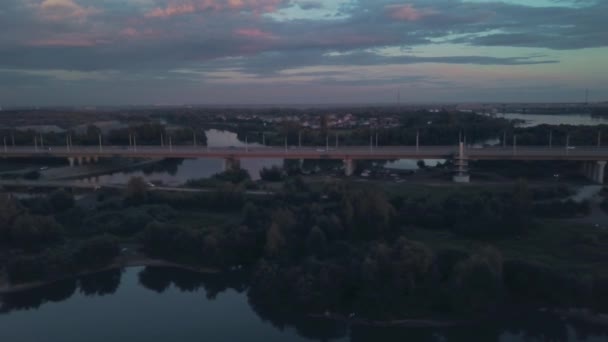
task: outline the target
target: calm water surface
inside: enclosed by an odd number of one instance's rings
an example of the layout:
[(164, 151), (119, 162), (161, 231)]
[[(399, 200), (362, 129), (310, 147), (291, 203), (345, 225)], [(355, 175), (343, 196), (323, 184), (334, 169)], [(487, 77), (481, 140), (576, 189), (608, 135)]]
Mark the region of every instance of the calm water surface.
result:
[(200, 275), (185, 271), (165, 268), (131, 268), (124, 271), (110, 271), (77, 279), (60, 282), (53, 285), (3, 298), (0, 316), (0, 341), (21, 342), (101, 342), (116, 341), (143, 342), (180, 341), (258, 341), (262, 342), (321, 341), (401, 342), (406, 341), (491, 341), (510, 342), (539, 341), (606, 341), (608, 335), (596, 328), (570, 325), (556, 318), (538, 315), (492, 324), (444, 329), (414, 328), (369, 328), (301, 317), (297, 318), (256, 308), (248, 299), (244, 282), (235, 275)]
[(593, 117), (589, 114), (573, 114), (555, 115), (533, 114), (506, 113), (504, 114), (497, 114), (496, 117), (514, 120), (522, 120), (526, 122), (520, 125), (522, 127), (532, 127), (544, 124), (553, 125), (578, 125), (591, 126), (603, 124), (608, 124), (608, 118), (597, 117)]
[[(95, 181), (101, 184), (124, 184), (128, 182), (131, 177), (139, 176), (151, 182), (159, 181), (166, 185), (173, 186), (181, 185), (192, 179), (208, 178), (223, 171), (223, 159), (188, 159), (176, 164), (167, 161), (164, 166), (147, 168), (143, 170), (136, 170), (105, 175), (95, 177)], [(240, 147), (244, 147), (246, 144), (238, 139), (237, 134), (232, 132), (215, 130), (206, 131), (209, 147), (227, 147), (231, 146)], [(254, 181), (260, 179), (259, 173), (264, 167), (268, 168), (275, 165), (279, 166), (283, 165), (283, 159), (245, 159), (241, 161), (241, 168), (247, 170)], [(262, 146), (258, 144), (248, 144), (252, 147)]]

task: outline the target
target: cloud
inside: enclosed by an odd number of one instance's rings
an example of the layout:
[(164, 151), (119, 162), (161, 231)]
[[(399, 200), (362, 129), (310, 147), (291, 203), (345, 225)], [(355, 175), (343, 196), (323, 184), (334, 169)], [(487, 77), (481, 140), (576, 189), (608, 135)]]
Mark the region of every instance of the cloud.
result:
[(434, 10), (427, 8), (420, 9), (416, 9), (412, 4), (406, 4), (404, 5), (390, 5), (386, 6), (387, 15), (391, 18), (395, 20), (406, 21), (416, 21), (431, 15), (436, 14)]
[(276, 37), (275, 35), (269, 32), (266, 32), (256, 28), (241, 28), (243, 29), (239, 29), (235, 30), (235, 35), (242, 37), (253, 39), (275, 39)]
[(85, 7), (80, 5), (73, 0), (43, 0), (37, 7), (38, 12), (41, 17), (47, 20), (58, 21), (69, 19), (74, 19), (83, 20), (90, 16), (101, 13), (101, 10), (93, 7)]
[[(145, 81), (165, 83), (180, 88), (179, 81), (206, 82), (204, 78), (166, 72), (175, 69), (188, 69), (207, 72), (226, 70), (238, 71), (259, 82), (263, 79), (279, 80), (283, 71), (296, 68), (350, 66), (357, 77), (347, 79), (356, 84), (363, 84), (366, 79), (372, 79), (375, 85), (397, 81), (371, 77), (364, 73), (391, 65), (417, 65), (425, 69), (428, 65), (461, 66), (507, 70), (543, 70), (563, 77), (570, 70), (601, 70), (603, 64), (580, 62), (596, 55), (608, 54), (608, 19), (608, 1), (486, 0), (148, 0), (0, 0), (0, 70), (73, 70), (83, 72), (116, 71), (120, 81), (138, 79), (145, 88)], [(325, 79), (322, 75), (298, 75), (299, 85), (306, 82), (347, 83), (336, 78), (331, 69)], [(588, 72), (591, 79), (600, 73)], [(64, 81), (54, 77), (50, 83)]]
[(302, 10), (304, 10), (320, 9), (324, 7), (322, 2), (321, 1), (309, 0), (302, 0), (295, 2)]
[(156, 8), (146, 14), (147, 17), (156, 18), (164, 18), (173, 16), (193, 13), (197, 11), (197, 7), (191, 3), (187, 3), (185, 4), (171, 4), (164, 8)]
[(146, 13), (146, 17), (155, 18), (165, 18), (187, 14), (209, 11), (249, 11), (257, 14), (274, 12), (279, 5), (285, 2), (284, 0), (198, 0), (194, 1), (183, 1), (179, 2), (175, 1), (164, 7), (157, 7)]

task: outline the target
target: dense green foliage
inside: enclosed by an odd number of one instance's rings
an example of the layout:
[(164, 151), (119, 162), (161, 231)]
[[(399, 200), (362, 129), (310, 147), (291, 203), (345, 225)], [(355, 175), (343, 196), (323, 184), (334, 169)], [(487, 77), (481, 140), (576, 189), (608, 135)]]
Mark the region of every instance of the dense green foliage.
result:
[(278, 182), (284, 180), (285, 176), (285, 173), (281, 167), (275, 166), (270, 167), (272, 168), (263, 168), (260, 172), (260, 176), (262, 180), (272, 182)]
[(120, 251), (118, 245), (118, 241), (114, 238), (104, 236), (100, 236), (74, 244), (69, 244), (65, 246), (48, 249), (38, 254), (16, 257), (10, 260), (6, 268), (10, 280), (15, 283), (46, 280), (51, 280), (73, 275), (74, 273), (98, 268), (106, 265), (112, 262), (118, 255)]

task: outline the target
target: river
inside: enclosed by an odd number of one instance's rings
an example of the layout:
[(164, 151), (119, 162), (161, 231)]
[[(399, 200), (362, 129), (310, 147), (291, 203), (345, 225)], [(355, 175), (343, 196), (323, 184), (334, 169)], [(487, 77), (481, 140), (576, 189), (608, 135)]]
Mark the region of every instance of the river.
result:
[(561, 341), (605, 342), (608, 337), (605, 331), (585, 325), (567, 323), (555, 317), (544, 314), (525, 315), (507, 320), (475, 326), (444, 328), (373, 328), (304, 317), (287, 317), (282, 314), (254, 308), (246, 293), (247, 286), (241, 277), (233, 273), (226, 275), (203, 275), (177, 269), (148, 267), (135, 267), (124, 270), (109, 271), (76, 279), (63, 281), (33, 290), (6, 296), (0, 308), (0, 341), (15, 342), (82, 342), (126, 341), (130, 342), (201, 341), (229, 342), (238, 341), (290, 342), (295, 341), (356, 341), (360, 342), (425, 341), (482, 341), (486, 342)]
[[(179, 186), (192, 179), (208, 178), (223, 171), (223, 159), (187, 159), (177, 163), (169, 161), (161, 164), (137, 170), (133, 170), (98, 176), (94, 178), (95, 182), (102, 184), (126, 184), (131, 177), (142, 177), (149, 182), (158, 182), (168, 186)], [(243, 147), (247, 144), (239, 140), (236, 133), (212, 129), (205, 132), (206, 134), (209, 147), (227, 147), (232, 146), (239, 147)], [(283, 159), (245, 159), (241, 161), (241, 167), (248, 171), (253, 180), (260, 180), (260, 171), (264, 168), (283, 165)], [(248, 144), (252, 147), (262, 146), (258, 144)]]

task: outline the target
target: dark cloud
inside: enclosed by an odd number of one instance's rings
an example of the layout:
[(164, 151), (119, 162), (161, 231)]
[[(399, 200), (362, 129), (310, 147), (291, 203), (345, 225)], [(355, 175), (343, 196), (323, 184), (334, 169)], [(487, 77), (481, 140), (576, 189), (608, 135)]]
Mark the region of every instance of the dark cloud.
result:
[[(288, 1), (277, 0), (247, 1), (245, 7), (224, 5), (213, 7), (214, 1), (190, 0), (171, 1), (157, 0), (107, 0), (102, 2), (90, 0), (56, 0), (51, 15), (45, 12), (44, 0), (1, 0), (0, 5), (0, 70), (1, 84), (13, 83), (20, 86), (42, 82), (65, 82), (44, 74), (23, 72), (29, 70), (73, 70), (87, 72), (114, 72), (114, 80), (183, 80), (184, 74), (171, 72), (177, 68), (206, 72), (233, 69), (260, 77), (275, 77), (286, 69), (321, 66), (379, 66), (393, 64), (431, 63), (461, 65), (514, 66), (559, 63), (560, 59), (545, 50), (573, 50), (608, 46), (608, 2), (588, 0), (554, 0), (555, 6), (534, 6), (534, 0), (528, 6), (511, 4), (506, 1), (474, 2), (459, 0), (410, 0), (405, 2), (386, 0), (362, 0), (342, 3), (337, 11), (332, 11), (327, 2), (314, 0)], [(474, 46), (538, 48), (541, 54), (536, 56), (522, 55), (516, 49), (511, 56), (458, 55), (424, 56), (411, 52), (397, 56), (388, 56), (374, 52), (387, 47), (400, 47), (405, 50), (421, 46), (441, 45), (446, 43)], [(271, 12), (293, 6), (303, 13), (328, 11), (318, 18), (276, 20)], [(325, 74), (321, 81), (335, 83), (335, 74)], [(372, 79), (365, 84), (380, 82)], [(399, 82), (399, 78), (385, 82)], [(264, 6), (257, 10), (256, 3)]]

